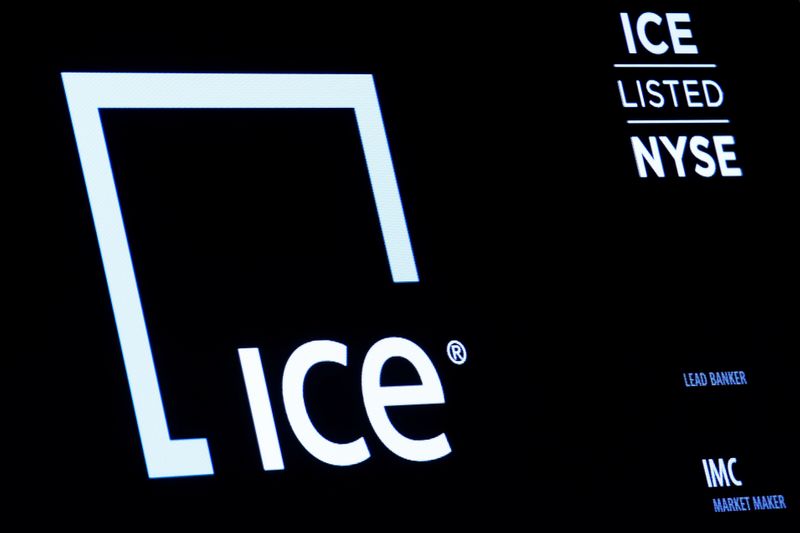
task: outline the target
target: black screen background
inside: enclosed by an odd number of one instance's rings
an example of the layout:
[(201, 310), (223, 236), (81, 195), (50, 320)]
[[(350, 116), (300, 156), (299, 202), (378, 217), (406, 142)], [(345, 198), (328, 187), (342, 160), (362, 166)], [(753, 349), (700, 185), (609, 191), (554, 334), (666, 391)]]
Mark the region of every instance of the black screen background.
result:
[[(9, 380), (11, 510), (37, 524), (84, 523), (98, 529), (121, 523), (152, 527), (155, 519), (183, 526), (413, 528), (461, 527), (487, 517), (498, 528), (554, 529), (554, 524), (644, 526), (655, 521), (780, 530), (796, 520), (796, 272), (796, 105), (791, 62), (797, 58), (797, 3), (787, 2), (756, 10), (720, 3), (544, 7), (535, 14), (487, 11), (277, 15), (203, 14), (187, 17), (107, 12), (92, 22), (82, 13), (19, 16), (22, 37), (12, 41), (10, 104), (10, 261), (21, 268), (10, 288), (21, 297), (11, 334), (22, 341), (12, 352)], [(173, 438), (208, 437), (216, 473), (215, 477), (148, 480), (60, 76), (62, 71), (373, 73), (420, 274), (419, 285), (392, 285), (353, 117), (348, 111), (103, 111), (102, 117)], [(720, 64), (713, 78), (724, 87), (743, 179), (638, 179), (611, 64), (626, 59), (618, 12), (689, 10), (701, 59)], [(372, 433), (360, 402), (360, 364), (370, 344), (391, 334), (407, 337), (424, 347), (442, 377), (446, 405), (392, 413), (397, 427), (422, 437), (446, 430), (454, 451), (442, 461), (414, 465), (392, 455)], [(294, 347), (319, 337), (347, 343), (348, 367), (315, 370), (309, 408), (321, 431), (335, 441), (365, 435), (373, 457), (362, 465), (340, 469), (323, 465), (304, 451), (287, 425), (278, 392), (283, 364)], [(279, 473), (262, 472), (235, 350), (246, 345), (261, 348), (287, 469)], [(711, 497), (783, 493), (791, 509), (783, 512), (713, 515)], [(681, 372), (744, 369), (752, 381), (744, 388), (694, 390), (683, 388)], [(700, 459), (733, 455), (746, 490), (706, 489)], [(443, 348), (452, 337), (466, 343), (470, 360), (462, 367), (451, 366)], [(399, 365), (386, 379), (414, 379)], [(714, 131), (701, 125), (687, 133)]]

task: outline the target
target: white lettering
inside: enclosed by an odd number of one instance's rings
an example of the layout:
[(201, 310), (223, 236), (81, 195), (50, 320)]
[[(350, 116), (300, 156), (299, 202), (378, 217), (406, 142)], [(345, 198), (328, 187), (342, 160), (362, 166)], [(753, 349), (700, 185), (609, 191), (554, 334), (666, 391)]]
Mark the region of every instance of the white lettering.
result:
[(719, 164), (721, 175), (727, 177), (738, 177), (742, 176), (742, 172), (740, 168), (732, 167), (728, 166), (728, 162), (736, 161), (736, 156), (734, 152), (725, 150), (724, 146), (735, 145), (735, 137), (727, 135), (728, 136), (714, 136), (713, 140)]
[[(445, 399), (440, 379), (431, 361), (422, 349), (409, 340), (395, 337), (383, 339), (371, 347), (365, 357), (362, 373), (362, 388), (366, 412), (375, 432), (387, 448), (402, 458), (412, 461), (429, 461), (438, 459), (450, 453), (451, 449), (444, 432), (433, 438), (420, 440), (411, 439), (401, 434), (392, 424), (386, 412), (386, 407), (393, 406), (428, 405), (444, 403)], [(384, 364), (392, 357), (401, 357), (412, 364), (420, 377), (422, 384), (401, 386), (380, 386), (380, 378)]]
[(620, 13), (621, 21), (628, 51), (629, 54), (637, 54), (636, 48), (629, 17), (627, 13)]
[[(723, 102), (724, 98), (724, 93), (722, 89), (719, 84), (712, 80), (703, 80), (702, 85), (706, 103), (707, 107), (714, 107), (712, 108), (720, 107)], [(712, 87), (716, 93), (716, 100), (712, 101), (712, 97), (709, 91), (709, 87)]]
[(687, 138), (686, 136), (682, 136), (678, 137), (677, 144), (673, 145), (666, 136), (659, 137), (661, 142), (673, 159), (677, 172), (679, 177), (686, 177), (685, 168), (683, 162), (683, 156), (685, 149)]
[[(712, 177), (716, 172), (716, 164), (713, 157), (703, 150), (708, 148), (710, 143), (707, 139), (701, 136), (693, 136), (690, 142), (690, 150), (692, 154), (699, 162), (695, 165), (694, 169), (697, 174), (703, 177)], [(704, 165), (699, 164), (704, 162)]]
[(316, 458), (326, 463), (337, 466), (347, 466), (361, 463), (371, 456), (363, 437), (345, 444), (332, 442), (321, 435), (316, 429), (310, 419), (306, 407), (304, 396), (304, 385), (307, 374), (314, 365), (325, 362), (331, 362), (346, 366), (347, 362), (346, 346), (335, 341), (322, 340), (305, 343), (294, 351), (287, 362), (284, 372), (282, 384), (284, 401), (288, 420), (300, 443)]
[(698, 54), (698, 50), (696, 46), (692, 44), (684, 44), (681, 40), (693, 38), (691, 30), (677, 27), (677, 23), (687, 23), (691, 22), (690, 17), (688, 13), (666, 13), (667, 24), (671, 39), (673, 49), (676, 54)]
[(662, 19), (659, 15), (648, 11), (640, 16), (637, 22), (637, 34), (642, 45), (651, 53), (657, 55), (661, 55), (665, 53), (669, 50), (669, 45), (662, 41), (659, 43), (654, 43), (646, 36), (646, 28), (647, 24), (653, 23), (657, 25), (661, 25)]
[(665, 177), (663, 165), (656, 137), (649, 137), (650, 150), (647, 149), (639, 138), (635, 136), (631, 138), (634, 155), (640, 178), (647, 178), (647, 170), (645, 166), (645, 161), (658, 177)]

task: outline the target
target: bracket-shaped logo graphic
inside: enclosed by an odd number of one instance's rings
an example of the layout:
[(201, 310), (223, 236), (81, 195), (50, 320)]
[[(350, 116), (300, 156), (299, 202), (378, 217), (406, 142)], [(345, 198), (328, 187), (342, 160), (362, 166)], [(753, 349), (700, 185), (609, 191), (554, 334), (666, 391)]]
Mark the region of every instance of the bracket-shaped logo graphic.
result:
[(164, 73), (61, 73), (105, 272), (148, 473), (151, 478), (214, 474), (207, 441), (203, 438), (171, 439), (167, 423), (126, 233), (100, 117), (99, 109), (257, 109), (272, 108), (293, 109), (354, 108), (392, 278), (395, 283), (418, 282), (417, 270), (373, 78), (369, 75), (330, 74), (211, 74)]

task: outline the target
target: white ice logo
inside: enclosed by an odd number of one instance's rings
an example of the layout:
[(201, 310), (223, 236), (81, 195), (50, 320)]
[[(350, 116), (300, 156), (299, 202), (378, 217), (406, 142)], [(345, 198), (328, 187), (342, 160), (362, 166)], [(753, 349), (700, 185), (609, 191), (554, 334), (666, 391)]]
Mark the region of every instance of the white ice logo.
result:
[[(418, 275), (372, 75), (308, 74), (186, 74), (164, 73), (61, 73), (109, 290), (149, 477), (171, 477), (214, 474), (206, 438), (171, 439), (168, 428), (131, 257), (99, 112), (102, 108), (148, 109), (349, 108), (354, 109), (392, 277), (395, 283), (418, 282)], [(364, 457), (364, 449), (359, 449), (355, 458)]]

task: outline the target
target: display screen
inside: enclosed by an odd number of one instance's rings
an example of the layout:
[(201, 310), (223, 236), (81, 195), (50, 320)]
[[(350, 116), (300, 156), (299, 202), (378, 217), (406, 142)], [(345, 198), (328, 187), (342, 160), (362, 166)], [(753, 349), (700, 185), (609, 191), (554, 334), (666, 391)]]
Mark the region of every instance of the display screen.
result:
[(660, 2), (451, 9), (390, 6), (367, 12), (212, 12), (187, 14), (71, 11), (25, 27), (25, 42), (9, 43), (10, 190), (8, 200), (12, 274), (14, 348), (6, 371), (9, 513), (35, 526), (151, 529), (435, 531), (487, 524), (492, 531), (651, 530), (665, 523), (690, 531), (791, 531), (798, 520), (797, 252), (797, 71), (800, 3)]

